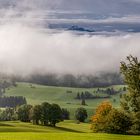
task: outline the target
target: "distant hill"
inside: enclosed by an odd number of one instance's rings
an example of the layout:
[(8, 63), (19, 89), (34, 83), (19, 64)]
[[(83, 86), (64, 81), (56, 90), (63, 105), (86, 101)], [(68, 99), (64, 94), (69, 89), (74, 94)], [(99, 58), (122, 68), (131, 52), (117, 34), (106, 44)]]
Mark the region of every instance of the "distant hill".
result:
[(95, 32), (95, 30), (86, 29), (82, 27), (76, 26), (78, 25), (74, 25), (68, 28), (68, 30), (74, 31), (87, 32)]
[[(27, 83), (17, 83), (17, 86), (15, 87), (8, 88), (5, 95), (8, 96), (22, 96), (26, 97), (28, 105), (29, 104), (39, 104), (43, 102), (55, 103), (59, 104), (62, 108), (67, 108), (71, 113), (71, 119), (72, 117), (73, 119), (75, 110), (79, 107), (81, 107), (81, 100), (78, 100), (74, 98), (76, 97), (78, 92), (81, 93), (87, 91), (93, 94), (93, 95), (97, 94), (95, 92), (98, 88), (89, 88), (91, 89), (83, 88), (76, 88), (64, 87), (46, 86), (39, 85), (35, 84)], [(105, 100), (110, 100), (115, 107), (119, 107), (120, 101), (120, 92), (119, 94), (115, 94), (110, 96), (111, 97), (106, 99), (102, 98), (100, 99), (96, 99), (86, 100), (86, 102), (87, 106), (82, 106), (85, 107), (87, 109), (89, 116), (90, 118), (90, 116), (96, 108), (98, 104)], [(119, 89), (124, 87), (125, 86), (110, 86), (112, 87), (116, 90), (121, 90)], [(98, 92), (98, 96), (105, 96), (106, 94)], [(99, 88), (101, 89), (107, 89), (105, 88)]]

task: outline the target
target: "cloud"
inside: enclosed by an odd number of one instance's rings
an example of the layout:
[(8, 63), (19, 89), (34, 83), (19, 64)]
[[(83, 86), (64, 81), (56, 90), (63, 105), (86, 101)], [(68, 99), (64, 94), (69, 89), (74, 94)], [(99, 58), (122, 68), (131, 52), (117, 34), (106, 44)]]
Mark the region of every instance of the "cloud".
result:
[(139, 48), (140, 40), (140, 34), (135, 34), (116, 36), (105, 36), (95, 35), (91, 36), (85, 35), (78, 36), (73, 33), (65, 32), (61, 32), (53, 34), (47, 31), (41, 31), (36, 28), (32, 27), (25, 26), (21, 24), (17, 24), (13, 24), (1, 25), (0, 28), (0, 63), (1, 67), (0, 71), (8, 73), (26, 75), (30, 74), (34, 72), (47, 73), (53, 72), (54, 73), (61, 73), (84, 74), (93, 74), (98, 73), (102, 71), (118, 71), (119, 69), (120, 61), (124, 59), (127, 55), (131, 54), (139, 56), (140, 46)]

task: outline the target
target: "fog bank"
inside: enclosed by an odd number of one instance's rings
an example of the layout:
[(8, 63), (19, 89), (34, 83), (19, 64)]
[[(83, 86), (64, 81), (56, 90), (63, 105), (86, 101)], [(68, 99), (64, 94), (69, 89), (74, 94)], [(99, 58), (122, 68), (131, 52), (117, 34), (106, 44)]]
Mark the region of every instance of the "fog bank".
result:
[(8, 24), (0, 25), (0, 72), (5, 72), (9, 74), (15, 74), (26, 75), (30, 74), (34, 72), (47, 73), (59, 73), (64, 74), (62, 73), (81, 74), (93, 74), (101, 72), (110, 72), (119, 71), (120, 61), (125, 59), (126, 56), (130, 54), (135, 55), (139, 57), (140, 48), (139, 44), (140, 44), (140, 33), (134, 34), (116, 36), (84, 35), (76, 35), (73, 33), (67, 32), (51, 33), (47, 30), (40, 30), (34, 27), (28, 26), (18, 23), (6, 23)]

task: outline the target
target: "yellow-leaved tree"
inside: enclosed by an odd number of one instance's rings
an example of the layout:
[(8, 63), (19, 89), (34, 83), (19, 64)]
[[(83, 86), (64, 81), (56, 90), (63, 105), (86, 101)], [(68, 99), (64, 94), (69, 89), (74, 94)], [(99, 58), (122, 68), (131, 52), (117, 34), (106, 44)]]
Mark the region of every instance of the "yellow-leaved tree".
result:
[(110, 112), (113, 108), (111, 103), (107, 101), (102, 102), (98, 107), (97, 107), (95, 115), (94, 114), (91, 118), (92, 123), (91, 128), (94, 132), (103, 132), (105, 127), (106, 127), (106, 125), (107, 117)]

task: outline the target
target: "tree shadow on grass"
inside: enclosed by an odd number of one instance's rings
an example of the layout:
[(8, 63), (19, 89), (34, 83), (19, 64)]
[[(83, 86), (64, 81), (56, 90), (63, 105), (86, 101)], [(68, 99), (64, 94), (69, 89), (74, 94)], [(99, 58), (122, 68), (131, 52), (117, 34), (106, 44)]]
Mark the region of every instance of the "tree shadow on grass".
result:
[(14, 127), (13, 125), (2, 123), (0, 123), (0, 126), (3, 126)]
[(81, 133), (85, 133), (77, 130), (74, 130), (69, 128), (59, 127), (54, 127), (55, 129), (64, 131), (69, 132)]

